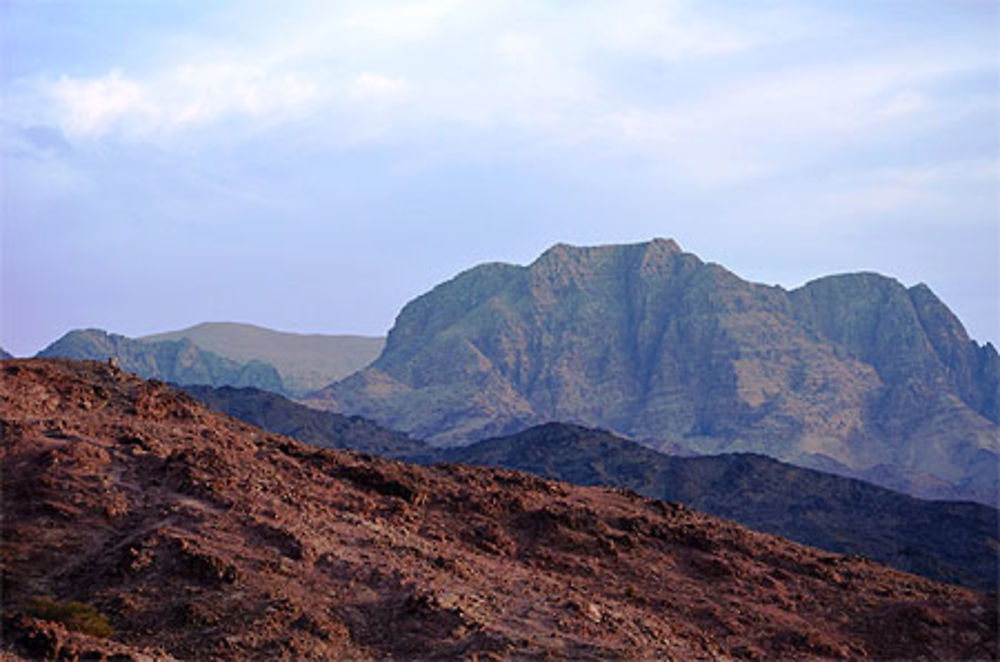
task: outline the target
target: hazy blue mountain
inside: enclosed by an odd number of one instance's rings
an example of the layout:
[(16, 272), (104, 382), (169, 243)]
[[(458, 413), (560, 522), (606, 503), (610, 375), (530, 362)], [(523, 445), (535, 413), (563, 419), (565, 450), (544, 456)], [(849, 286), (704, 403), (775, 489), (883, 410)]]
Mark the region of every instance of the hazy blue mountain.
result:
[(384, 345), (385, 338), (347, 335), (304, 334), (281, 332), (249, 324), (227, 322), (201, 323), (182, 330), (145, 336), (137, 339), (146, 342), (158, 342), (166, 340), (189, 340), (200, 348), (241, 363), (260, 361), (274, 366), (280, 375), (285, 392), (294, 396), (303, 395), (343, 378), (371, 363), (380, 353)]
[(215, 386), (249, 386), (278, 392), (282, 390), (281, 378), (274, 367), (260, 361), (241, 363), (201, 349), (188, 340), (153, 342), (142, 342), (98, 329), (71, 331), (38, 353), (38, 357), (58, 357), (104, 361), (113, 356), (117, 358), (122, 369), (143, 377), (181, 384), (207, 384)]
[(916, 495), (997, 502), (999, 358), (993, 345), (981, 346), (969, 339), (959, 322), (925, 285), (908, 288), (883, 275), (864, 273), (822, 278), (793, 291), (752, 283), (682, 250), (673, 241), (660, 239), (641, 244), (589, 247), (556, 245), (527, 267), (490, 263), (468, 270), (407, 304), (398, 316), (381, 355), (371, 366), (308, 397), (309, 405), (364, 416), (439, 445), (461, 445), (555, 419), (608, 429), (655, 447), (680, 445), (701, 453), (754, 451), (790, 462), (878, 480)]

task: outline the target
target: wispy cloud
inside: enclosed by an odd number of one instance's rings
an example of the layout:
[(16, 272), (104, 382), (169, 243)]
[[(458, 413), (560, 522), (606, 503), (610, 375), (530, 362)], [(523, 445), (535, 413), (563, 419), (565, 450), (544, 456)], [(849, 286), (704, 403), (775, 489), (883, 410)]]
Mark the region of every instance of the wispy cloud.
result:
[[(505, 259), (495, 246), (516, 246), (520, 258), (553, 241), (630, 240), (666, 233), (703, 240), (703, 246), (767, 246), (774, 264), (786, 260), (795, 273), (816, 275), (836, 236), (852, 255), (863, 239), (956, 242), (982, 266), (997, 253), (982, 237), (996, 234), (997, 75), (995, 3), (897, 3), (655, 0), (562, 3), (533, 0), (375, 0), (369, 2), (290, 1), (283, 3), (151, 3), (132, 15), (106, 3), (81, 3), (73, 13), (49, 3), (6, 3), (1, 27), (11, 65), (0, 70), (0, 149), (3, 153), (7, 256), (37, 282), (55, 277), (41, 266), (54, 237), (63, 237), (58, 262), (71, 255), (83, 266), (91, 265), (87, 245), (107, 230), (189, 261), (190, 242), (171, 242), (177, 223), (197, 223), (226, 237), (239, 225), (259, 252), (251, 259), (270, 262), (292, 223), (299, 224), (299, 253), (313, 251), (316, 266), (345, 250), (353, 263), (363, 262), (365, 243), (384, 245), (416, 227), (429, 244), (426, 259), (444, 277), (463, 254)], [(400, 283), (416, 283), (409, 239), (395, 261), (375, 257), (379, 269), (399, 269)], [(77, 223), (77, 236), (31, 229), (64, 217)], [(234, 273), (248, 253), (230, 245)], [(400, 295), (379, 314), (388, 319), (405, 297)]]
[(171, 70), (143, 78), (130, 77), (120, 68), (115, 68), (103, 75), (92, 78), (61, 77), (55, 82), (41, 84), (52, 104), (51, 112), (64, 131), (72, 137), (99, 137), (114, 131), (126, 138), (147, 138), (153, 135), (204, 125), (236, 114), (265, 119), (288, 114), (315, 99), (318, 92), (317, 84), (304, 75), (276, 72), (226, 62), (211, 64), (181, 64)]

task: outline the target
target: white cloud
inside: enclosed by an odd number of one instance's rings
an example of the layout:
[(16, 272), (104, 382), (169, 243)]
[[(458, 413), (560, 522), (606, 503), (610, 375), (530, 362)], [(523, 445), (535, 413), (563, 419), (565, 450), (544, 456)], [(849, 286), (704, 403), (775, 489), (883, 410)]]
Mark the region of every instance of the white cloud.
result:
[(121, 69), (116, 68), (104, 76), (94, 79), (82, 80), (63, 77), (50, 88), (51, 96), (60, 109), (63, 127), (69, 133), (74, 135), (97, 134), (106, 132), (117, 122), (130, 114), (150, 112), (153, 108), (142, 86), (134, 81), (126, 79)]
[(924, 96), (911, 90), (907, 89), (896, 94), (885, 104), (877, 110), (877, 114), (886, 118), (896, 118), (910, 115), (924, 109), (927, 105)]
[(56, 82), (45, 86), (58, 122), (70, 137), (99, 137), (116, 130), (126, 136), (146, 137), (191, 126), (203, 125), (231, 115), (243, 115), (261, 118), (279, 116), (307, 104), (317, 96), (319, 87), (306, 76), (289, 72), (272, 72), (259, 68), (222, 62), (207, 64), (184, 64), (142, 79), (129, 77), (118, 67), (96, 78), (74, 78), (63, 76)]
[(407, 94), (408, 86), (403, 80), (390, 76), (367, 72), (356, 76), (351, 83), (348, 94), (352, 100), (365, 103), (371, 103), (379, 105), (391, 103), (399, 100)]
[(468, 150), (515, 149), (546, 150), (585, 145), (596, 155), (628, 156), (663, 165), (673, 176), (722, 185), (799, 167), (803, 160), (883, 132), (902, 131), (917, 118), (928, 126), (944, 120), (933, 84), (956, 73), (996, 64), (958, 50), (943, 59), (937, 51), (920, 49), (815, 57), (810, 40), (825, 31), (847, 36), (843, 18), (808, 16), (786, 8), (731, 7), (722, 12), (691, 2), (642, 0), (562, 6), (531, 2), (418, 0), (347, 5), (319, 2), (293, 6), (272, 26), (260, 20), (217, 43), (192, 41), (181, 62), (166, 56), (160, 69), (126, 73), (117, 69), (92, 77), (64, 77), (47, 86), (39, 104), (70, 137), (162, 138), (167, 142), (183, 131), (238, 117), (259, 128), (307, 115), (318, 136), (334, 145), (372, 137), (405, 142), (451, 130), (471, 138)]

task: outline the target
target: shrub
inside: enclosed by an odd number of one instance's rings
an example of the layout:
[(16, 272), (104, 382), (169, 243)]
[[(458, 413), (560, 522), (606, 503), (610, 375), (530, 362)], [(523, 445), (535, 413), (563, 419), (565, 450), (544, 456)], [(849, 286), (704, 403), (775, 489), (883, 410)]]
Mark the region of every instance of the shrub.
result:
[(27, 613), (35, 618), (62, 623), (68, 628), (82, 633), (104, 638), (111, 636), (113, 630), (106, 617), (97, 610), (94, 606), (76, 601), (60, 601), (45, 597), (37, 597), (28, 606)]

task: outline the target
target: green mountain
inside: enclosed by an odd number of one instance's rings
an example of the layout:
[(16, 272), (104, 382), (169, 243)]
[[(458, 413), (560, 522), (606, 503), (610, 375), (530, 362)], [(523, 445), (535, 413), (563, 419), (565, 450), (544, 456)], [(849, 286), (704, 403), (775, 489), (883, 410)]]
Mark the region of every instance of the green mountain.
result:
[(286, 333), (248, 324), (225, 322), (199, 324), (190, 328), (137, 338), (145, 342), (188, 339), (200, 348), (241, 363), (260, 361), (274, 366), (280, 375), (286, 393), (295, 396), (303, 395), (341, 379), (365, 367), (378, 356), (384, 345), (385, 338), (348, 335), (330, 335)]
[(309, 405), (364, 416), (439, 445), (460, 445), (555, 420), (605, 428), (655, 447), (679, 445), (700, 453), (756, 452), (800, 465), (868, 477), (916, 495), (997, 502), (999, 357), (992, 345), (981, 346), (968, 338), (960, 323), (926, 286), (905, 287), (891, 278), (868, 273), (823, 278), (792, 291), (745, 281), (722, 267), (682, 251), (674, 241), (659, 239), (640, 244), (590, 247), (554, 246), (530, 265), (486, 264), (466, 271), (407, 304), (397, 318), (381, 356), (367, 368), (308, 397)]
[(143, 377), (181, 384), (207, 384), (215, 386), (250, 386), (278, 392), (282, 391), (282, 381), (274, 367), (260, 361), (241, 363), (201, 349), (188, 340), (153, 342), (142, 342), (98, 329), (71, 331), (38, 353), (39, 359), (56, 357), (80, 359), (106, 360), (111, 357), (117, 358), (122, 369)]

